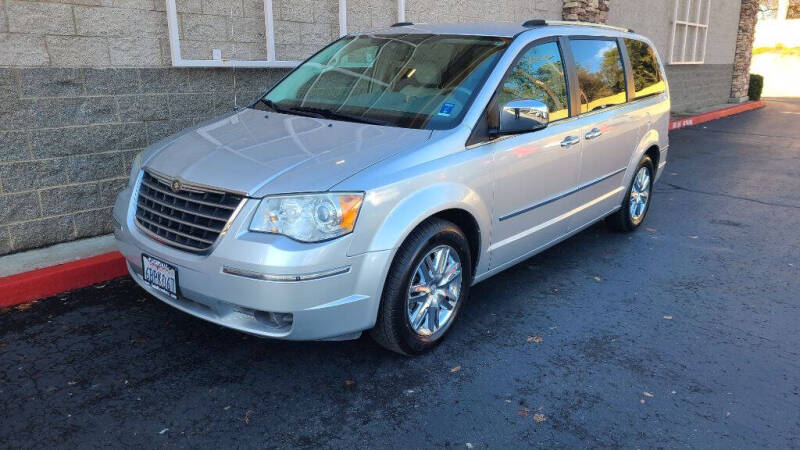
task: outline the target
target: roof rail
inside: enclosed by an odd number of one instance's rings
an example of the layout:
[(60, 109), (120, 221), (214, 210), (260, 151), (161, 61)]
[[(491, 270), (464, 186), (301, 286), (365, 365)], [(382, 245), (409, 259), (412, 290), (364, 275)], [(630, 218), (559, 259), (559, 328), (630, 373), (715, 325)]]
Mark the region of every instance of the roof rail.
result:
[[(574, 26), (582, 26), (600, 28), (614, 30), (624, 32), (633, 32), (632, 29), (596, 23), (576, 21), (562, 21), (546, 20), (544, 24), (551, 25)], [(528, 22), (535, 22), (533, 21), (529, 21), (522, 25), (527, 27)]]
[(391, 27), (398, 27), (414, 25), (412, 22), (399, 22), (392, 24)]

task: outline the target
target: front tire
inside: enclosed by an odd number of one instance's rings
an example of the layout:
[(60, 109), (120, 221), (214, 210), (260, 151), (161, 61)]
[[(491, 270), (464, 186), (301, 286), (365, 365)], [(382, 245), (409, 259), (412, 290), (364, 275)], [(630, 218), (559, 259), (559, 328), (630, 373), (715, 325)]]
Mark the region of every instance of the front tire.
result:
[(413, 231), (399, 249), (390, 268), (384, 287), (376, 325), (370, 332), (374, 340), (383, 347), (404, 355), (412, 355), (424, 353), (439, 343), (449, 331), (469, 293), (472, 277), (471, 256), (468, 241), (461, 229), (449, 221), (435, 218), (426, 221)]
[(606, 218), (606, 222), (614, 231), (629, 232), (636, 230), (643, 223), (650, 206), (652, 193), (653, 183), (655, 173), (653, 161), (649, 156), (645, 155), (638, 164), (636, 171), (627, 191), (621, 207), (618, 211)]

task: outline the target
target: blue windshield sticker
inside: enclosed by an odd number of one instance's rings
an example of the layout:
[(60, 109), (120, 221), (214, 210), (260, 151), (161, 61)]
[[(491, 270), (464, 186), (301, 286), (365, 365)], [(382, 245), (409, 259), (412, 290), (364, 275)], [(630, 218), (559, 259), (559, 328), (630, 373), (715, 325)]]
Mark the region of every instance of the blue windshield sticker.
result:
[(438, 111), (438, 115), (445, 116), (450, 116), (453, 110), (455, 105), (451, 103), (444, 103), (441, 107), (439, 113)]

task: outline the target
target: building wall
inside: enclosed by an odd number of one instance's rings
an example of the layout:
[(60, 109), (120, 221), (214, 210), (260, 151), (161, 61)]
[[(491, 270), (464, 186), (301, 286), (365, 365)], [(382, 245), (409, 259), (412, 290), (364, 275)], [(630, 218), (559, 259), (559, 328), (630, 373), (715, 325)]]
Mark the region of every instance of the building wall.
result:
[[(144, 147), (169, 134), (253, 100), (282, 76), (286, 70), (226, 69), (181, 69), (171, 67), (164, 0), (0, 0), (0, 255), (110, 232), (112, 200), (127, 181), (130, 161)], [(265, 59), (263, 0), (177, 0), (183, 58), (210, 59), (212, 49), (221, 49), (224, 58)], [(274, 0), (277, 57), (283, 60), (302, 59), (338, 36), (338, 0)], [(461, 22), (489, 20), (521, 21), (531, 18), (561, 19), (564, 0), (406, 0), (406, 20), (421, 22)], [(731, 46), (735, 45), (735, 36), (728, 36), (728, 12), (712, 21), (709, 50), (710, 64), (694, 67), (668, 68), (676, 106), (716, 102), (730, 86)], [(609, 23), (630, 26), (665, 42), (669, 12), (662, 11), (664, 1), (612, 0)], [(348, 0), (348, 32), (387, 26), (396, 20), (395, 0)], [(713, 0), (730, 8), (736, 0)]]
[[(651, 39), (655, 44), (664, 63), (670, 85), (673, 111), (685, 112), (717, 104), (727, 103), (730, 97), (730, 90), (741, 0), (713, 0), (709, 23), (705, 63), (696, 65), (669, 65), (669, 50), (675, 2), (671, 1), (613, 0), (609, 12), (608, 24), (631, 28)], [(681, 5), (685, 5), (685, 0), (681, 0)]]
[(251, 101), (279, 76), (277, 72), (251, 69), (97, 68), (0, 68), (0, 157), (0, 254), (111, 232), (111, 207), (117, 192), (125, 186), (133, 157), (147, 145), (200, 121), (231, 110), (236, 99), (240, 105)]

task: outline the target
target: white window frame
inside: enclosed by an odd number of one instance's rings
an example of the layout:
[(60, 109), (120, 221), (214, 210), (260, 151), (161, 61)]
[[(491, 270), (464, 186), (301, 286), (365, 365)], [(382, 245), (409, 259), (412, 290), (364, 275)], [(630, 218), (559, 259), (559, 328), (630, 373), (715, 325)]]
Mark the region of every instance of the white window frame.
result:
[[(707, 44), (707, 38), (710, 18), (711, 4), (711, 0), (686, 0), (686, 7), (682, 18), (678, 18), (680, 13), (679, 8), (680, 0), (675, 0), (671, 37), (670, 40), (670, 64), (676, 65), (687, 64), (703, 64), (705, 60)], [(676, 52), (676, 41), (677, 30), (679, 26), (684, 28), (682, 43), (679, 43), (680, 47), (680, 52)], [(687, 55), (687, 43), (690, 30), (694, 30), (694, 37), (691, 52), (691, 56)], [(693, 3), (694, 1), (696, 5), (696, 17), (698, 22), (690, 21)], [(703, 1), (706, 6), (705, 17), (702, 13)], [(700, 49), (698, 44), (702, 33), (702, 45)], [(702, 22), (704, 16), (706, 22)], [(699, 57), (698, 50), (700, 51)]]
[[(252, 68), (294, 68), (302, 61), (277, 60), (275, 50), (274, 17), (272, 0), (264, 0), (265, 24), (265, 32), (267, 56), (267, 60), (246, 60), (222, 59), (218, 51), (212, 52), (214, 59), (184, 59), (181, 54), (176, 0), (165, 0), (172, 66), (177, 67), (229, 67)], [(339, 0), (339, 36), (347, 35), (346, 14), (346, 0)], [(397, 8), (397, 22), (405, 22), (405, 0), (396, 0)]]

